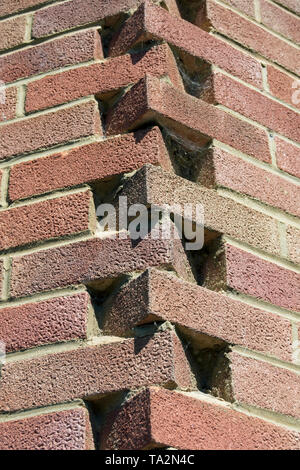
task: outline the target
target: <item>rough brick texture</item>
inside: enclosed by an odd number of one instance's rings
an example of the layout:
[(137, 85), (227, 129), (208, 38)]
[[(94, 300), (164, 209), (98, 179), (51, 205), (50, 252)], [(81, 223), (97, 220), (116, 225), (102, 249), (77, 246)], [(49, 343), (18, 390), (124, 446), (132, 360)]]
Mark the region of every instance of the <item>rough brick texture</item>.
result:
[(3, 88), (1, 85), (0, 92), (1, 96), (0, 103), (0, 122), (6, 121), (14, 118), (16, 115), (17, 99), (18, 91), (16, 87), (11, 87), (7, 88), (3, 86)]
[(138, 394), (109, 416), (102, 433), (101, 449), (118, 450), (128, 449), (133, 450), (160, 445), (183, 449), (208, 450), (244, 450), (299, 449), (299, 433), (288, 430), (284, 428), (230, 409), (221, 402), (217, 403), (211, 403), (205, 400), (205, 396), (199, 394), (197, 398), (153, 387)]
[(25, 41), (25, 35), (27, 19), (26, 16), (21, 16), (16, 18), (5, 20), (1, 22), (0, 21), (1, 31), (0, 46), (0, 50), (10, 49), (21, 44)]

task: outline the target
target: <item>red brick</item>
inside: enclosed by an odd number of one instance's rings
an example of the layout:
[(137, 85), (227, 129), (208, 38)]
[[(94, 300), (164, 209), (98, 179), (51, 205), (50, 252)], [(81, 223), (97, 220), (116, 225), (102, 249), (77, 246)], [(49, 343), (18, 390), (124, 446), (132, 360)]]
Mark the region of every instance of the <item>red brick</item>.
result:
[(198, 14), (198, 26), (205, 26), (208, 20), (213, 29), (230, 38), (248, 48), (257, 52), (261, 55), (296, 73), (300, 72), (299, 71), (300, 54), (297, 48), (280, 39), (276, 36), (257, 25), (244, 18), (230, 9), (226, 8), (212, 0), (206, 0), (206, 14), (202, 19)]
[(213, 138), (217, 139), (239, 150), (265, 161), (270, 161), (270, 153), (268, 145), (267, 133), (259, 128), (205, 102), (185, 93), (159, 79), (149, 76), (137, 83), (112, 109), (107, 116), (106, 129), (107, 135), (119, 134), (132, 129), (143, 123), (156, 120), (184, 138), (201, 145), (205, 144)]
[(300, 103), (295, 95), (295, 94), (300, 87), (298, 81), (293, 78), (282, 71), (270, 65), (267, 65), (267, 71), (268, 83), (269, 89), (271, 94), (277, 98), (284, 101), (289, 104), (297, 108), (300, 108)]
[(15, 18), (4, 20), (0, 22), (1, 33), (0, 42), (0, 50), (10, 49), (21, 44), (25, 41), (25, 37), (26, 25), (27, 20), (26, 16), (21, 16)]
[(0, 122), (1, 122), (12, 119), (16, 117), (17, 97), (17, 88), (15, 87), (10, 87), (8, 88), (4, 86), (0, 83)]
[(0, 299), (1, 299), (3, 291), (3, 284), (4, 268), (4, 264), (3, 259), (0, 259)]
[(73, 234), (87, 232), (96, 225), (95, 216), (91, 211), (92, 203), (92, 195), (90, 191), (83, 192), (19, 207), (13, 208), (0, 212), (0, 250), (4, 250), (19, 246), (25, 245), (66, 236)]
[(298, 264), (300, 264), (300, 233), (299, 229), (296, 228), (291, 226), (287, 226), (287, 237), (288, 255), (290, 260)]
[(11, 295), (15, 297), (27, 295), (37, 292), (48, 290), (73, 284), (77, 284), (116, 278), (122, 274), (134, 271), (140, 271), (152, 266), (173, 267), (183, 278), (192, 279), (190, 268), (180, 240), (154, 239), (150, 234), (133, 247), (130, 237), (122, 239), (110, 236), (103, 238), (96, 238), (81, 242), (73, 243), (56, 248), (40, 251), (24, 256), (17, 257), (13, 259), (11, 286)]
[(215, 233), (224, 233), (236, 239), (271, 253), (280, 255), (280, 241), (277, 220), (230, 199), (219, 195), (215, 190), (211, 190), (166, 172), (159, 168), (147, 164), (143, 169), (139, 170), (127, 183), (120, 194), (128, 197), (128, 204), (139, 203), (153, 205), (163, 208), (165, 204), (172, 206), (176, 204), (202, 204), (204, 208), (204, 222), (207, 229)]
[(300, 19), (293, 15), (276, 5), (272, 2), (265, 0), (260, 0), (259, 2), (260, 6), (261, 22), (268, 27), (274, 31), (286, 37), (292, 41), (296, 43), (300, 43)]
[(44, 355), (21, 361), (7, 362), (2, 368), (0, 394), (0, 411), (14, 411), (22, 409), (44, 406), (51, 404), (70, 401), (76, 398), (88, 399), (114, 392), (137, 388), (153, 384), (157, 384), (180, 387), (184, 389), (194, 389), (195, 384), (183, 346), (174, 331), (167, 330), (154, 335), (103, 344)]
[[(205, 87), (205, 94), (210, 93), (212, 96), (213, 103), (223, 105), (273, 130), (286, 136), (293, 140), (300, 142), (300, 114), (290, 109), (252, 89), (221, 73), (216, 72), (208, 80)], [(211, 93), (208, 92), (208, 88), (211, 88)]]
[(208, 263), (205, 284), (217, 290), (223, 290), (229, 288), (260, 299), (278, 306), (292, 310), (300, 310), (300, 293), (299, 289), (300, 281), (300, 275), (293, 271), (282, 267), (243, 250), (226, 243), (224, 247), (223, 251), (219, 250)]
[(160, 165), (166, 169), (171, 171), (171, 164), (159, 128), (156, 127), (144, 130), (139, 130), (134, 133), (86, 145), (61, 153), (18, 164), (12, 167), (10, 173), (9, 196), (11, 200), (26, 198), (36, 194), (45, 193), (52, 190), (97, 181), (123, 173), (131, 172), (140, 168), (146, 163), (150, 163), (154, 165)]
[(0, 57), (1, 79), (7, 82), (12, 82), (19, 79), (57, 69), (66, 66), (80, 63), (95, 59), (103, 58), (101, 42), (99, 32), (95, 29), (85, 31), (80, 32), (38, 45), (17, 51)]
[(300, 178), (300, 152), (299, 147), (297, 147), (291, 143), (289, 143), (278, 137), (275, 137), (276, 151), (276, 161), (279, 168), (284, 171), (299, 178)]
[(36, 38), (46, 36), (86, 24), (97, 22), (106, 18), (114, 16), (126, 12), (140, 4), (142, 0), (110, 0), (109, 2), (106, 0), (71, 0), (71, 1), (56, 5), (51, 6), (37, 11), (34, 16), (32, 34)]
[(6, 158), (35, 151), (47, 147), (51, 147), (96, 134), (102, 134), (99, 111), (97, 102), (93, 100), (45, 114), (34, 117), (27, 117), (17, 122), (9, 123), (0, 127), (0, 141), (1, 145), (0, 152), (0, 160)]
[(137, 394), (108, 415), (101, 435), (100, 450), (134, 450), (164, 446), (178, 449), (201, 450), (265, 450), (300, 449), (300, 440), (299, 433), (252, 416), (234, 410), (223, 402), (209, 402), (204, 394), (199, 393), (197, 397), (182, 394), (177, 392), (152, 387)]
[(86, 293), (75, 294), (75, 295), (59, 297), (34, 303), (30, 303), (17, 306), (11, 306), (0, 309), (1, 320), (0, 329), (0, 335), (1, 339), (5, 344), (7, 352), (11, 352), (57, 342), (70, 341), (76, 339), (85, 339), (87, 336), (87, 326), (89, 302), (89, 295)]
[(298, 0), (273, 0), (277, 3), (298, 14), (300, 15), (300, 6)]
[(181, 79), (174, 57), (168, 45), (164, 44), (152, 48), (145, 52), (130, 54), (105, 61), (104, 63), (91, 65), (69, 70), (37, 80), (28, 84), (25, 103), (26, 112), (30, 112), (58, 105), (84, 96), (95, 95), (100, 98), (117, 93), (122, 88), (137, 82), (148, 73), (158, 77), (167, 76), (171, 78), (173, 85), (183, 89), (183, 85)]
[(0, 431), (1, 437), (0, 450), (94, 450), (94, 445), (92, 431), (87, 410), (82, 407), (77, 407), (71, 409), (29, 417), (22, 419), (12, 420), (0, 423)]
[(224, 4), (225, 3), (236, 8), (244, 13), (249, 16), (255, 18), (255, 9), (254, 0), (224, 0)]
[(106, 334), (123, 335), (132, 331), (135, 326), (162, 320), (170, 322), (184, 328), (185, 334), (198, 335), (198, 346), (204, 348), (221, 340), (230, 343), (235, 344), (264, 353), (276, 356), (283, 360), (292, 361), (292, 327), (289, 321), (277, 315), (235, 300), (223, 295), (179, 279), (173, 274), (153, 269), (149, 269), (139, 277), (126, 284), (118, 294), (112, 299), (112, 303), (105, 313), (103, 329)]
[(29, 9), (33, 7), (47, 3), (49, 3), (56, 0), (9, 0), (9, 2), (5, 1), (2, 1), (0, 5), (0, 15), (3, 16), (10, 14), (11, 14), (24, 10)]
[(179, 51), (195, 58), (200, 58), (207, 62), (218, 66), (244, 80), (262, 89), (262, 78), (261, 67), (258, 61), (250, 57), (244, 53), (233, 47), (221, 39), (213, 36), (184, 20), (169, 14), (166, 10), (155, 5), (150, 1), (146, 0), (137, 12), (128, 20), (120, 31), (113, 40), (110, 49), (110, 55), (118, 56), (130, 49), (133, 45), (145, 41), (145, 39), (163, 40), (176, 47)]
[(299, 401), (300, 389), (300, 376), (296, 372), (272, 365), (268, 363), (251, 358), (242, 356), (236, 352), (229, 353), (233, 396), (236, 401), (260, 408), (264, 408), (272, 411), (300, 418), (300, 405)]
[(217, 148), (213, 148), (208, 152), (203, 160), (199, 180), (202, 184), (217, 187), (225, 187), (244, 194), (297, 216), (300, 216), (300, 187), (279, 176), (245, 161), (234, 155)]

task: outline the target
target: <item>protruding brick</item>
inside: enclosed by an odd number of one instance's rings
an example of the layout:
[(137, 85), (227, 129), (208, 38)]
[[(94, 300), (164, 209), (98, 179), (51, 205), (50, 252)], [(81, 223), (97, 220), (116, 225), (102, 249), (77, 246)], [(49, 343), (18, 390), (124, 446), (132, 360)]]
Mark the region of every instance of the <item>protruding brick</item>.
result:
[(31, 152), (36, 151), (45, 147), (51, 147), (96, 134), (102, 134), (102, 130), (97, 102), (93, 100), (88, 101), (52, 112), (45, 113), (36, 117), (28, 117), (16, 122), (6, 124), (0, 127), (0, 160), (10, 157)]
[(208, 63), (214, 64), (240, 78), (262, 89), (262, 78), (261, 67), (258, 61), (233, 47), (221, 39), (210, 35), (206, 32), (193, 25), (189, 22), (170, 14), (164, 9), (154, 5), (152, 1), (146, 0), (135, 14), (126, 22), (124, 26), (117, 34), (110, 47), (110, 55), (117, 56), (129, 50), (135, 44), (145, 41), (145, 39), (163, 40), (176, 47), (180, 53), (186, 54), (193, 58), (198, 58), (202, 59)]
[(155, 127), (150, 129), (140, 130), (133, 133), (83, 146), (61, 153), (18, 164), (12, 167), (10, 173), (9, 196), (11, 200), (26, 198), (36, 194), (45, 193), (52, 190), (97, 181), (123, 173), (131, 172), (140, 168), (146, 163), (150, 163), (154, 165), (160, 165), (167, 170), (171, 170), (171, 164), (159, 128)]
[(27, 20), (26, 15), (10, 19), (4, 20), (0, 22), (1, 33), (0, 42), (0, 50), (10, 49), (21, 44), (25, 41), (25, 35)]
[(103, 56), (100, 36), (96, 28), (91, 30), (83, 31), (48, 42), (17, 51), (0, 57), (1, 79), (6, 82), (10, 82), (33, 75), (54, 70), (65, 66), (102, 58)]
[(118, 134), (134, 128), (143, 123), (156, 120), (181, 136), (198, 144), (202, 145), (214, 138), (250, 155), (265, 161), (270, 161), (270, 154), (266, 131), (259, 128), (203, 101), (185, 93), (158, 79), (147, 75), (146, 78), (137, 83), (115, 106), (107, 116), (106, 131), (108, 135)]
[(6, 352), (11, 352), (52, 343), (83, 339), (87, 338), (87, 328), (89, 301), (89, 296), (86, 292), (74, 295), (52, 298), (48, 300), (16, 306), (5, 307), (0, 310), (1, 321), (0, 328), (0, 338), (5, 344)]
[(4, 16), (10, 14), (16, 13), (20, 11), (24, 10), (37, 6), (47, 3), (50, 3), (56, 0), (9, 0), (9, 2), (5, 1), (2, 1), (0, 5), (0, 16)]
[(204, 185), (216, 187), (225, 187), (244, 194), (297, 216), (300, 216), (300, 187), (275, 174), (254, 165), (234, 155), (217, 148), (214, 148), (208, 151), (202, 163), (199, 180)]
[(279, 168), (284, 171), (299, 178), (300, 178), (300, 148), (278, 137), (275, 137), (276, 153), (276, 161)]
[(201, 186), (166, 172), (159, 168), (147, 164), (143, 169), (139, 170), (125, 185), (120, 195), (125, 195), (128, 199), (128, 204), (143, 203), (163, 208), (165, 204), (172, 206), (176, 204), (202, 204), (204, 209), (204, 223), (206, 228), (214, 232), (223, 233), (243, 242), (271, 253), (280, 255), (280, 241), (277, 220), (220, 195), (215, 191)]
[(299, 93), (299, 82), (286, 73), (270, 65), (267, 65), (267, 70), (268, 86), (271, 93), (277, 98), (284, 101), (289, 104), (297, 108), (300, 108)]
[(153, 269), (149, 269), (139, 277), (126, 284), (117, 295), (112, 298), (105, 314), (103, 329), (106, 334), (123, 335), (132, 331), (135, 326), (156, 321), (169, 321), (183, 327), (186, 334), (198, 335), (198, 346), (204, 348), (219, 340), (238, 345), (264, 353), (276, 356), (283, 360), (292, 361), (292, 329), (291, 322), (277, 315), (249, 305), (204, 288), (179, 279), (173, 274)]
[(151, 48), (150, 50), (114, 58), (104, 62), (69, 70), (52, 75), (30, 83), (27, 88), (25, 109), (27, 113), (58, 105), (84, 96), (95, 95), (100, 98), (110, 97), (124, 87), (137, 82), (148, 73), (158, 77), (163, 77), (168, 76), (176, 87), (183, 88), (182, 81), (173, 55), (168, 45), (164, 44)]
[(0, 250), (4, 250), (41, 241), (49, 240), (74, 234), (83, 232), (87, 232), (96, 226), (95, 214), (92, 213), (92, 195), (90, 191), (86, 191), (79, 193), (73, 194), (28, 205), (13, 208), (0, 212)]
[(256, 24), (241, 16), (232, 10), (212, 0), (206, 0), (206, 14), (202, 16), (198, 14), (198, 26), (202, 26), (206, 28), (208, 21), (213, 29), (254, 51), (295, 73), (299, 72), (300, 53), (298, 49), (275, 35)]
[[(73, 284), (87, 283), (94, 281), (116, 278), (122, 274), (134, 271), (141, 271), (152, 266), (172, 267), (184, 278), (192, 280), (191, 270), (180, 239), (155, 239), (150, 232), (145, 238), (134, 245), (129, 235), (122, 239), (108, 235), (104, 238), (96, 238), (81, 242), (73, 243), (56, 248), (40, 251), (24, 256), (13, 258), (11, 285), (11, 295), (14, 297), (30, 295), (36, 292), (48, 290)], [(153, 229), (153, 234), (157, 234), (157, 227)]]
[(223, 402), (209, 402), (203, 393), (191, 396), (172, 391), (152, 387), (139, 393), (125, 403), (119, 408), (109, 414), (101, 434), (100, 449), (105, 450), (136, 450), (155, 447), (168, 446), (178, 449), (201, 450), (261, 450), (300, 449), (300, 438), (299, 433), (263, 420), (234, 410)]
[(6, 121), (12, 119), (16, 117), (17, 97), (17, 88), (15, 87), (10, 87), (8, 88), (2, 84), (0, 84), (0, 122)]
[(288, 226), (287, 229), (287, 237), (288, 255), (290, 260), (298, 264), (300, 264), (300, 231), (297, 227)]
[(243, 356), (236, 352), (229, 353), (232, 385), (232, 390), (235, 401), (246, 404), (299, 418), (300, 418), (300, 405), (299, 401), (300, 389), (300, 376), (296, 372), (248, 357)]
[(229, 108), (273, 130), (286, 136), (293, 140), (300, 142), (300, 114), (288, 108), (256, 91), (221, 73), (217, 72), (212, 74), (207, 81), (204, 88), (205, 90), (204, 96), (199, 96), (205, 100), (207, 94), (210, 95), (214, 104), (220, 104)]
[(293, 271), (263, 259), (253, 254), (225, 242), (223, 250), (218, 250), (216, 254), (212, 256), (207, 265), (207, 270), (204, 284), (216, 290), (225, 290), (229, 288), (260, 299), (281, 307), (296, 311), (300, 309), (300, 275)]
[(70, 401), (76, 398), (88, 399), (114, 392), (138, 388), (153, 384), (158, 384), (178, 387), (189, 390), (194, 389), (195, 384), (183, 346), (173, 330), (167, 330), (154, 335), (135, 339), (131, 339), (70, 350), (54, 354), (46, 354), (23, 361), (8, 362), (2, 367), (1, 376), (0, 399), (0, 411), (13, 411), (63, 402)]
[(259, 0), (259, 4), (261, 19), (261, 23), (265, 25), (274, 31), (286, 37), (292, 41), (296, 43), (300, 43), (300, 19), (281, 8), (268, 0)]
[(1, 436), (0, 445), (0, 450), (94, 450), (93, 436), (88, 413), (86, 409), (82, 407), (77, 407), (71, 409), (29, 417), (23, 419), (11, 420), (0, 423), (0, 432)]

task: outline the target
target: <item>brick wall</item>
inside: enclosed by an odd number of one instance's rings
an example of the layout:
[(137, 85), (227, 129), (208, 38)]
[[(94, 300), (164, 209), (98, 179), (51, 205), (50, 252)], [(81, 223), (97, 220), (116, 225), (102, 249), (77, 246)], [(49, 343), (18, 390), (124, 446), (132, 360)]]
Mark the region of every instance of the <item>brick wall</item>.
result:
[[(300, 317), (299, 218), (300, 212), (300, 86), (299, 75), (300, 12), (298, 0), (20, 0), (3, 0), (0, 7), (0, 340), (3, 354), (0, 370), (0, 449), (49, 449), (53, 450), (174, 448), (181, 449), (300, 449)], [(119, 238), (108, 232), (100, 235), (96, 210), (100, 202), (115, 204), (119, 195), (127, 197), (130, 204), (203, 204), (205, 245), (195, 253), (185, 251), (181, 240), (152, 238), (152, 232), (135, 244), (127, 234)]]

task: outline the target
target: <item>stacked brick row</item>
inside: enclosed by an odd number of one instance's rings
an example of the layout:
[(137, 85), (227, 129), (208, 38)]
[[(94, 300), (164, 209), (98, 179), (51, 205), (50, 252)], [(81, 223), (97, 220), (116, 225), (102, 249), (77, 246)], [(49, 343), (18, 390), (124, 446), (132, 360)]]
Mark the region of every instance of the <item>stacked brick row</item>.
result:
[[(300, 449), (299, 313), (300, 309), (299, 228), (300, 177), (299, 72), (299, 8), (297, 0), (178, 0), (64, 0), (13, 0), (0, 3), (0, 86), (0, 339), (7, 353), (0, 374), (0, 449), (128, 449), (171, 448), (184, 449)], [(205, 248), (191, 256), (179, 240), (158, 239), (149, 235), (135, 245), (128, 235), (118, 239), (109, 232), (99, 235), (96, 212), (98, 202), (116, 203), (116, 195), (128, 196), (128, 204), (203, 204), (205, 219)]]

